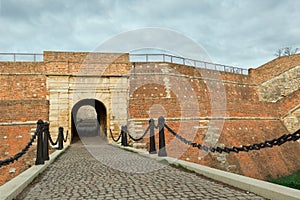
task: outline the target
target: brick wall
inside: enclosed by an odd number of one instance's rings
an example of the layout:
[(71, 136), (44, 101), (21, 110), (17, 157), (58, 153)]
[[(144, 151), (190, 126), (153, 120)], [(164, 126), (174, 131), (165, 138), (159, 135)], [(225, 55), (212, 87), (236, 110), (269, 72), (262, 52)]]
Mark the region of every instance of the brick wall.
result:
[[(26, 125), (28, 124), (23, 125), (17, 124), (19, 125), (0, 125), (0, 152), (1, 152), (0, 156), (0, 160), (2, 160), (15, 155), (17, 153), (24, 148), (31, 137), (31, 133), (37, 125), (33, 124)], [(36, 153), (36, 145), (33, 145), (26, 154), (22, 156), (19, 160), (7, 166), (1, 167), (0, 174), (0, 186), (6, 182), (15, 177), (34, 164), (34, 160)]]
[[(290, 77), (299, 73), (298, 67), (300, 63), (300, 55), (278, 58), (256, 69), (251, 69), (249, 75), (241, 75), (196, 68), (176, 64), (158, 63), (129, 63), (129, 54), (73, 52), (44, 52), (44, 62), (0, 62), (0, 133), (1, 151), (0, 160), (10, 156), (19, 151), (29, 141), (30, 133), (36, 127), (35, 122), (40, 118), (49, 120), (49, 100), (50, 92), (47, 86), (47, 79), (55, 77), (83, 75), (128, 76), (130, 81), (129, 94), (128, 124), (131, 131), (135, 131), (138, 137), (147, 127), (149, 118), (157, 118), (161, 115), (165, 116), (170, 127), (182, 135), (193, 141), (210, 145), (228, 146), (253, 143), (276, 137), (282, 134), (299, 128), (299, 89), (294, 89), (288, 92), (285, 97), (275, 102), (264, 101), (259, 95), (264, 95), (261, 86), (268, 88), (275, 84), (279, 85), (284, 92), (290, 81)], [(296, 156), (299, 152), (299, 143), (291, 143), (270, 149), (250, 153), (230, 154), (205, 154), (196, 149), (190, 148), (180, 142), (166, 131), (167, 155), (228, 171), (261, 179), (274, 178), (292, 173), (300, 168), (300, 159)], [(0, 185), (20, 173), (33, 163), (34, 148), (31, 148), (30, 153), (17, 162), (1, 169), (0, 180)], [(278, 84), (277, 77), (287, 72), (291, 72), (289, 78), (279, 79), (283, 84)], [(149, 141), (146, 137), (141, 143), (148, 145)], [(266, 85), (269, 80), (273, 80), (272, 84)], [(276, 87), (269, 91), (277, 91)], [(156, 132), (156, 140), (158, 143), (158, 136)]]
[[(135, 132), (136, 136), (140, 136), (148, 125), (147, 119), (152, 117), (157, 119), (161, 115), (165, 116), (169, 125), (176, 131), (187, 138), (195, 142), (223, 146), (227, 146), (257, 143), (277, 137), (288, 132), (286, 127), (281, 119), (282, 115), (299, 104), (298, 91), (278, 102), (272, 102), (262, 101), (259, 96), (259, 87), (262, 81), (280, 75), (279, 70), (285, 71), (289, 70), (298, 72), (297, 68), (292, 68), (286, 58), (281, 58), (252, 71), (250, 76), (233, 74), (200, 69), (175, 64), (143, 63), (136, 64), (130, 75), (130, 94), (129, 115), (131, 132)], [(270, 149), (247, 153), (231, 154), (224, 154), (212, 153), (206, 154), (194, 148), (190, 148), (173, 137), (170, 133), (166, 133), (166, 139), (168, 155), (174, 157), (232, 172), (260, 179), (277, 178), (294, 172), (300, 169), (300, 158), (296, 156), (299, 152), (299, 143), (291, 143)], [(149, 148), (149, 139), (145, 138), (142, 142)], [(300, 57), (295, 60), (293, 56), (292, 66), (300, 61)], [(285, 79), (284, 84), (288, 85), (289, 79)], [(158, 131), (156, 131), (156, 140), (158, 144)], [(275, 71), (270, 67), (275, 63)], [(219, 117), (224, 120), (217, 120), (213, 117)], [(300, 120), (293, 115), (294, 121)], [(263, 73), (264, 69), (271, 73)]]
[[(24, 148), (31, 137), (31, 134), (36, 127), (36, 123), (38, 119), (48, 120), (48, 103), (47, 98), (48, 92), (46, 86), (46, 76), (44, 75), (45, 67), (43, 63), (39, 62), (1, 62), (0, 65), (0, 144), (0, 160), (4, 159), (14, 155)], [(0, 185), (4, 184), (7, 181), (16, 176), (34, 164), (35, 152), (35, 146), (32, 146), (29, 151), (20, 159), (12, 164), (1, 168), (0, 175)]]

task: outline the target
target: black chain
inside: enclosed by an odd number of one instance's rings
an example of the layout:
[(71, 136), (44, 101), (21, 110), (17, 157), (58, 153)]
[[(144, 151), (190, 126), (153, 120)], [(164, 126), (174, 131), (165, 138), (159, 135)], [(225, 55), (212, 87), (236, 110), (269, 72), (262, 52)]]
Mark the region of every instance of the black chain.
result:
[(266, 140), (265, 142), (257, 143), (250, 145), (243, 145), (240, 147), (235, 147), (235, 146), (230, 148), (226, 147), (223, 148), (219, 147), (215, 147), (207, 146), (192, 142), (193, 141), (188, 140), (177, 133), (173, 130), (166, 124), (165, 125), (165, 126), (169, 132), (173, 134), (173, 135), (184, 143), (193, 147), (196, 147), (201, 150), (220, 153), (224, 152), (228, 153), (232, 152), (237, 153), (242, 152), (246, 152), (254, 150), (259, 150), (265, 148), (270, 148), (274, 146), (279, 146), (289, 141), (297, 141), (300, 137), (300, 129), (292, 134), (285, 134), (279, 137), (272, 140)]
[(58, 141), (59, 136), (58, 138), (57, 136), (56, 142), (53, 142), (52, 138), (49, 132), (48, 133), (48, 137), (51, 144), (53, 146), (57, 145)]
[(142, 140), (148, 132), (150, 128), (150, 125), (149, 125), (143, 134), (140, 138), (134, 138), (132, 137), (127, 129), (124, 129), (124, 130), (132, 140), (136, 142)]
[(0, 160), (0, 167), (8, 165), (13, 162), (18, 160), (20, 158), (27, 152), (34, 141), (37, 135), (41, 130), (40, 128), (37, 128), (34, 134), (29, 141), (25, 147), (19, 152), (13, 156), (4, 160)]
[(67, 142), (68, 136), (68, 131), (67, 129), (66, 138), (62, 140), (65, 142)]
[(112, 132), (110, 128), (111, 139), (112, 138), (114, 142), (118, 142), (119, 138), (120, 140), (121, 134), (121, 132), (116, 140), (115, 137), (114, 139)]

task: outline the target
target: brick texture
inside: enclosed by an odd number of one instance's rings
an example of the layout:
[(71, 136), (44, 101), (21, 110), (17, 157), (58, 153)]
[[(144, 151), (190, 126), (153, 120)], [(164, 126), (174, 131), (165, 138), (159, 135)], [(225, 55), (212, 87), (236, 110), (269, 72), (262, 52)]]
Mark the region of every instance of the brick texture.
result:
[[(295, 88), (284, 90), (291, 80), (295, 80), (293, 73), (299, 74), (300, 55), (278, 58), (256, 69), (249, 70), (249, 75), (240, 75), (167, 63), (130, 63), (128, 54), (75, 52), (53, 52), (48, 51), (44, 53), (44, 62), (0, 62), (0, 144), (0, 160), (8, 157), (21, 150), (29, 140), (31, 131), (35, 128), (34, 122), (39, 119), (49, 120), (49, 96), (50, 92), (47, 87), (49, 76), (70, 76), (83, 75), (124, 76), (129, 78), (128, 99), (129, 97), (128, 123), (130, 130), (135, 132), (137, 136), (142, 134), (148, 124), (149, 118), (157, 118), (161, 115), (166, 117), (168, 125), (185, 137), (196, 142), (211, 145), (227, 146), (256, 143), (273, 138), (300, 128), (298, 107), (300, 103), (299, 89)], [(276, 178), (300, 170), (299, 143), (293, 142), (277, 147), (249, 153), (229, 154), (205, 153), (193, 148), (186, 146), (173, 137), (170, 133), (166, 132), (167, 151), (169, 156), (260, 179)], [(34, 146), (26, 156), (11, 165), (1, 168), (0, 184), (4, 183), (17, 175), (34, 163), (35, 151)], [(274, 101), (261, 98), (263, 91), (275, 91), (274, 85), (280, 89), (280, 94), (284, 92), (283, 96)], [(146, 144), (145, 148), (149, 148), (149, 139), (145, 138), (141, 143)], [(12, 168), (16, 168), (15, 174), (8, 171)], [(156, 133), (157, 148), (158, 150), (158, 133)], [(273, 84), (265, 84), (271, 79)], [(272, 96), (272, 92), (264, 96)], [(283, 74), (290, 71), (289, 75)]]

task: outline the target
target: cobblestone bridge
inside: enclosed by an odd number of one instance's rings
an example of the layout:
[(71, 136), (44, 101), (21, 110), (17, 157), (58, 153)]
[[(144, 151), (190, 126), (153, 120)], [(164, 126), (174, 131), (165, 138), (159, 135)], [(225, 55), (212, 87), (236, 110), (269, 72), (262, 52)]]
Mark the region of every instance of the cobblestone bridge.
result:
[(205, 178), (195, 174), (181, 170), (149, 158), (144, 157), (138, 154), (130, 152), (124, 150), (106, 143), (98, 137), (90, 137), (72, 144), (70, 148), (60, 157), (57, 160), (17, 197), (17, 199), (264, 199), (250, 192), (240, 190)]

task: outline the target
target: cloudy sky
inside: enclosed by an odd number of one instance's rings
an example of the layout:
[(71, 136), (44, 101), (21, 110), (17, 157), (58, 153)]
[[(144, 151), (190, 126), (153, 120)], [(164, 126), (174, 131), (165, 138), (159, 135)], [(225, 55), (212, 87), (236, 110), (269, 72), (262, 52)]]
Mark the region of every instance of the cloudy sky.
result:
[(284, 47), (300, 47), (300, 0), (180, 0), (97, 0), (79, 1), (71, 0), (0, 0), (0, 52), (34, 52), (39, 53), (47, 50), (64, 51), (92, 51), (105, 41), (121, 33), (142, 28), (153, 27), (175, 31), (191, 39), (204, 48), (214, 62), (246, 68), (257, 67), (274, 58), (274, 54), (277, 49)]

